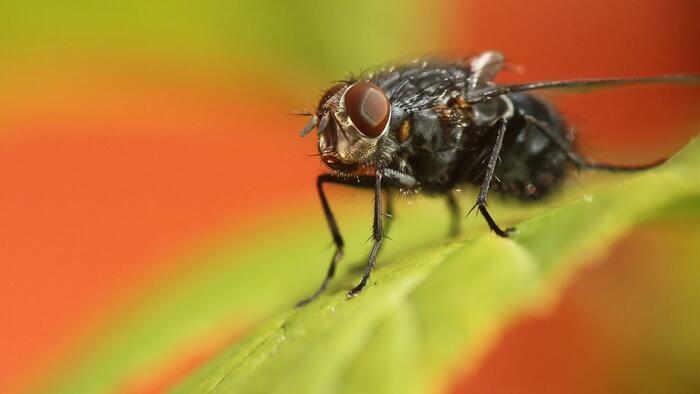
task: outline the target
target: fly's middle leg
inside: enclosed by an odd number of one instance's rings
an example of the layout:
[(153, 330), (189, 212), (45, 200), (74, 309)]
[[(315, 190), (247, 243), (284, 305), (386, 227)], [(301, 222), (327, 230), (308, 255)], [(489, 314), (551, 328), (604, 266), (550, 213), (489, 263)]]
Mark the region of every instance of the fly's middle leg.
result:
[(446, 200), (448, 208), (450, 215), (450, 224), (448, 236), (455, 237), (460, 234), (461, 224), (460, 207), (454, 192), (450, 190), (446, 195)]

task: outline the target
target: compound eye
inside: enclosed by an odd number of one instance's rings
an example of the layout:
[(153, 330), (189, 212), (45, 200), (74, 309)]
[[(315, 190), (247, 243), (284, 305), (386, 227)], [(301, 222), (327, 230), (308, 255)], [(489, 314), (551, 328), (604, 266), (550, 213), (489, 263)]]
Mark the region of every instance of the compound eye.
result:
[(369, 82), (358, 82), (350, 87), (345, 94), (344, 101), (346, 111), (351, 120), (358, 130), (364, 135), (369, 138), (375, 138), (381, 135), (385, 128), (390, 118), (390, 103), (383, 90), (377, 86)]

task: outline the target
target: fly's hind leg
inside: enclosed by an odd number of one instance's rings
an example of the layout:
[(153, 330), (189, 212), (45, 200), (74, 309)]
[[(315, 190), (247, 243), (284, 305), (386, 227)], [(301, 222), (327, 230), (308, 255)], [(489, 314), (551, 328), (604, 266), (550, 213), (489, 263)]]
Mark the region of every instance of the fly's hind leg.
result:
[(504, 230), (499, 227), (489, 213), (487, 207), (487, 199), (490, 186), (495, 170), (503, 143), (504, 136), (508, 124), (506, 118), (502, 118), (494, 125), (498, 128), (496, 140), (488, 161), (486, 171), (482, 182), (477, 200), (472, 210), (477, 208), (482, 215), (493, 232), (502, 237), (508, 237), (516, 229), (510, 228)]

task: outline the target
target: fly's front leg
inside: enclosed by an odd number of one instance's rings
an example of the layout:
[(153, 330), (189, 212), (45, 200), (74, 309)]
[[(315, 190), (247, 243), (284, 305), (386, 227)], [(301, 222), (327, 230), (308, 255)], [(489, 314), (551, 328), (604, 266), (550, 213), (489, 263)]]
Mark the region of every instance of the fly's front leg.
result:
[(333, 213), (331, 209), (324, 191), (323, 186), (326, 183), (340, 184), (345, 185), (363, 188), (373, 187), (374, 183), (374, 177), (368, 176), (364, 176), (353, 178), (344, 178), (335, 176), (331, 174), (322, 174), (317, 179), (317, 188), (323, 211), (336, 248), (327, 272), (325, 277), (320, 287), (309, 297), (299, 302), (296, 306), (301, 306), (310, 302), (319, 296), (326, 288), (335, 274), (336, 267), (343, 255), (344, 242)]
[(416, 179), (400, 172), (388, 169), (377, 170), (374, 180), (374, 191), (375, 193), (373, 223), (373, 232), (372, 236), (374, 243), (364, 272), (361, 281), (352, 289), (347, 293), (348, 297), (352, 297), (360, 293), (367, 283), (370, 277), (376, 261), (376, 259), (384, 239), (382, 204), (382, 184), (383, 182), (395, 188), (408, 189), (414, 189), (418, 187), (418, 183)]
[(385, 222), (384, 226), (384, 233), (388, 235), (390, 227), (393, 222), (394, 212), (394, 206), (393, 201), (394, 195), (389, 190), (385, 190), (384, 203), (385, 207), (383, 212), (383, 216), (389, 220)]
[(510, 233), (514, 231), (514, 228), (510, 228), (503, 230), (497, 225), (487, 210), (487, 201), (488, 193), (498, 160), (504, 137), (507, 126), (507, 119), (501, 118), (497, 124), (498, 128), (496, 141), (488, 161), (486, 170), (475, 205), (472, 210), (477, 207), (484, 217), (490, 228), (494, 232), (498, 235), (504, 237), (508, 237)]
[(382, 227), (382, 193), (381, 188), (382, 174), (379, 170), (375, 177), (375, 185), (373, 229), (372, 239), (375, 241), (360, 283), (348, 292), (348, 296), (351, 297), (357, 295), (365, 286), (370, 276), (375, 264), (376, 258), (383, 241), (384, 235)]

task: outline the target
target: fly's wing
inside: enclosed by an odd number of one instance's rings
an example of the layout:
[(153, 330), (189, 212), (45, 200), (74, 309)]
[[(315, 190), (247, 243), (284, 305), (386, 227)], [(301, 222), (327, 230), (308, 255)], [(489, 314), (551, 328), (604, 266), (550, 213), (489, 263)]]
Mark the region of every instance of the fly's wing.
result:
[(465, 100), (471, 104), (482, 102), (489, 99), (510, 93), (523, 92), (537, 90), (551, 90), (556, 89), (573, 91), (586, 92), (598, 89), (617, 87), (628, 85), (659, 84), (700, 85), (700, 75), (669, 75), (665, 76), (658, 76), (635, 78), (616, 78), (542, 81), (519, 84), (503, 85), (486, 87), (470, 91)]
[(700, 75), (670, 75), (639, 78), (624, 78), (548, 81), (496, 86), (472, 92), (466, 101), (473, 101), (477, 107), (503, 96), (515, 98), (525, 95), (553, 92), (558, 94), (546, 101), (541, 97), (535, 97), (540, 101), (558, 112), (568, 127), (569, 136), (575, 138), (575, 147), (579, 154), (589, 161), (636, 167), (639, 163), (656, 162), (662, 157), (668, 157), (697, 133), (700, 119)]
[[(498, 73), (502, 70), (505, 60), (504, 56), (500, 52), (494, 51), (487, 51), (469, 59), (468, 65), (471, 72), (468, 80), (467, 89), (464, 95), (468, 98), (471, 92), (488, 90), (495, 86), (493, 81)], [(469, 105), (470, 115), (469, 113), (470, 122), (476, 125), (483, 126), (488, 126), (493, 125), (499, 118), (508, 117), (512, 114), (513, 107), (509, 99), (497, 97), (495, 99)]]
[(505, 61), (504, 57), (500, 52), (494, 51), (487, 51), (473, 57), (468, 60), (468, 65), (471, 71), (468, 83), (468, 91), (475, 91), (480, 89), (484, 89), (491, 85), (495, 77), (502, 69)]

